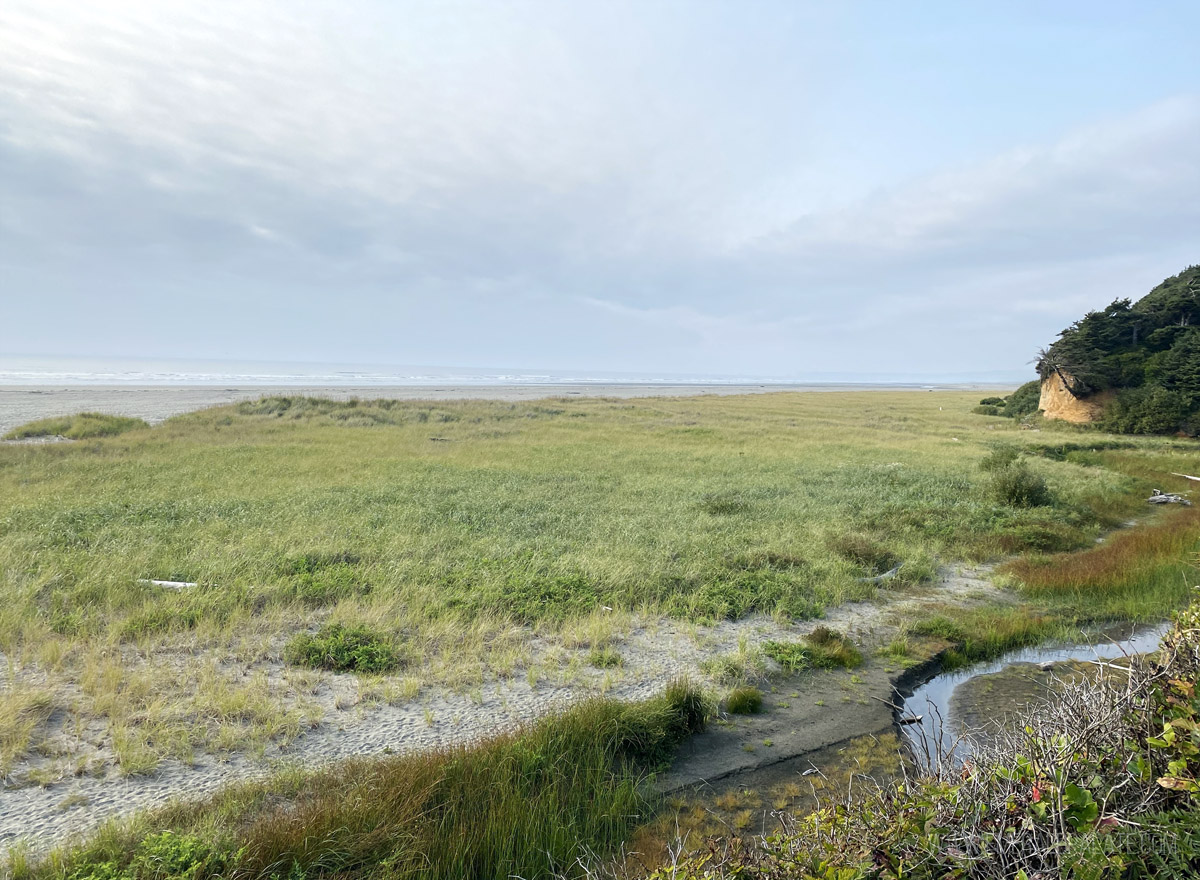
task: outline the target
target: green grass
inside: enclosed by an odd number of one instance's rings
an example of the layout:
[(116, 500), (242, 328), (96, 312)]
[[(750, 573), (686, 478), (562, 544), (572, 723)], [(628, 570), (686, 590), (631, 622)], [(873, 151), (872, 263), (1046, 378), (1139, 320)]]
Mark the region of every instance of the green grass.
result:
[(328, 624), (314, 634), (300, 633), (290, 640), (285, 651), (285, 659), (295, 665), (340, 672), (381, 673), (393, 672), (403, 665), (402, 655), (388, 638), (365, 627), (346, 627), (339, 624)]
[(788, 642), (768, 641), (763, 643), (762, 652), (777, 662), (788, 672), (796, 672), (808, 669), (856, 668), (862, 664), (863, 656), (854, 644), (843, 634), (824, 626), (818, 626), (800, 642)]
[(353, 759), (316, 772), (288, 772), (264, 782), (231, 787), (207, 802), (174, 806), (107, 829), (85, 844), (14, 872), (16, 878), (70, 877), (74, 880), (202, 880), (206, 878), (315, 877), (476, 878), (580, 876), (579, 858), (614, 851), (651, 807), (640, 781), (666, 764), (683, 738), (702, 729), (710, 709), (698, 690), (677, 682), (662, 696), (631, 705), (596, 699), (516, 733), (469, 746), (380, 759)]
[(90, 439), (115, 436), (136, 429), (149, 427), (147, 423), (140, 419), (110, 415), (92, 412), (60, 417), (54, 417), (31, 422), (14, 429), (5, 434), (2, 439), (8, 440), (60, 436), (75, 440)]
[[(1200, 471), (1195, 446), (1168, 439), (1104, 440), (1066, 431), (1058, 444), (1050, 425), (1034, 436), (1011, 420), (982, 420), (969, 415), (971, 393), (800, 393), (645, 400), (573, 399), (530, 403), (355, 401), (273, 398), (179, 416), (156, 427), (80, 444), (0, 446), (0, 649), (17, 668), (48, 669), (47, 688), (82, 687), (80, 712), (126, 730), (130, 767), (151, 764), (139, 748), (160, 757), (228, 747), (238, 730), (260, 743), (294, 736), (301, 692), (273, 682), (268, 703), (243, 717), (221, 714), (212, 694), (239, 693), (251, 684), (192, 681), (146, 659), (161, 651), (251, 665), (281, 659), (289, 635), (330, 625), (369, 631), (401, 652), (409, 678), (468, 690), (493, 677), (520, 675), (531, 631), (603, 652), (606, 621), (669, 615), (704, 624), (761, 612), (785, 620), (813, 618), (844, 602), (878, 597), (934, 577), (939, 561), (1078, 550), (1136, 510), (1165, 471)], [(1047, 483), (1051, 505), (1027, 507), (997, 499), (980, 464), (999, 444), (1028, 451), (1019, 465)], [(1163, 611), (1178, 602), (1177, 590), (1164, 587), (1141, 599), (1130, 589), (1099, 606), (1110, 613)], [(1030, 587), (1030, 604), (1093, 610), (1087, 587), (1045, 596)], [(761, 661), (744, 651), (721, 662), (726, 684), (754, 677)], [(144, 584), (145, 578), (195, 582), (178, 592)], [(880, 583), (869, 579), (899, 565), (898, 575)], [(107, 673), (120, 650), (126, 652), (119, 674)]]
[(725, 700), (725, 710), (731, 714), (759, 714), (763, 708), (763, 694), (758, 688), (751, 686), (740, 686), (730, 691)]

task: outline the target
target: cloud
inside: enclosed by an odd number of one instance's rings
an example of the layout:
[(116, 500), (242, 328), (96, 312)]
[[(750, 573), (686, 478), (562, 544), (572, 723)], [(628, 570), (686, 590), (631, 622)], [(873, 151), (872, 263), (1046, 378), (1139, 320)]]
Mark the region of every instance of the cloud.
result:
[[(851, 77), (834, 34), (849, 25), (830, 12), (766, 4), (759, 15), (692, 3), (344, 4), (119, 0), (105, 4), (12, 0), (0, 6), (0, 261), (25, 324), (0, 331), (0, 347), (34, 351), (95, 338), (107, 315), (141, 323), (153, 338), (167, 322), (187, 324), (196, 356), (253, 345), (265, 356), (294, 359), (294, 346), (322, 347), (326, 358), (792, 374), (821, 367), (937, 371), (965, 364), (1003, 370), (1086, 309), (1134, 294), (1196, 259), (1200, 215), (1200, 96), (1189, 91), (981, 158), (917, 139), (934, 171), (902, 158), (876, 167), (852, 155), (874, 107), (888, 102), (886, 83), (872, 83), (872, 104), (841, 110), (835, 86)], [(233, 330), (213, 302), (256, 316), (257, 332)], [(32, 300), (48, 290), (71, 307), (42, 308)]]

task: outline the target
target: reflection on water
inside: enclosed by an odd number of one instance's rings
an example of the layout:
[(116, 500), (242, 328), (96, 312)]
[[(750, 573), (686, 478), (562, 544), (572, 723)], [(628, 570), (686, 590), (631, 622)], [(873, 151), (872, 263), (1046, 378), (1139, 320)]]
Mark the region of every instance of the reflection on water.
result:
[[(927, 748), (944, 754), (964, 733), (986, 734), (988, 729), (1013, 718), (1017, 719), (1046, 694), (1054, 679), (1062, 677), (1070, 668), (1043, 669), (1053, 664), (1085, 663), (1147, 653), (1156, 650), (1170, 623), (1164, 622), (1156, 625), (1125, 625), (1095, 633), (1078, 643), (1050, 645), (1016, 650), (997, 659), (939, 675), (918, 688), (903, 703), (903, 716), (908, 717), (922, 716), (921, 724), (906, 725), (902, 728), (919, 761), (925, 760)], [(963, 758), (967, 753), (963, 745), (956, 747), (956, 755)]]

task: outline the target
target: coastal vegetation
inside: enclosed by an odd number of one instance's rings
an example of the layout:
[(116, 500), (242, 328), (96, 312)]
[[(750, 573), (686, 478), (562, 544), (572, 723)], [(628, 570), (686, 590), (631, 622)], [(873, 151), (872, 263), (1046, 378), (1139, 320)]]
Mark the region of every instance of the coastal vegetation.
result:
[(19, 859), (11, 868), (13, 880), (182, 880), (343, 877), (440, 878), (447, 880), (578, 875), (581, 862), (618, 846), (652, 807), (641, 784), (646, 775), (662, 768), (684, 738), (702, 729), (711, 709), (698, 689), (679, 681), (657, 697), (630, 705), (602, 699), (590, 700), (526, 729), (468, 746), (373, 759), (352, 759), (318, 771), (282, 773), (264, 782), (233, 786), (207, 801), (171, 807), (108, 827), (88, 843), (32, 865)]
[[(1142, 511), (1150, 488), (1200, 465), (1189, 446), (1161, 439), (1085, 443), (1022, 432), (1014, 420), (978, 423), (962, 416), (967, 394), (830, 393), (650, 400), (558, 399), (534, 403), (357, 401), (271, 398), (174, 417), (159, 426), (83, 443), (0, 447), (0, 643), (15, 682), (47, 695), (56, 712), (108, 724), (119, 772), (151, 773), (160, 760), (239, 748), (284, 747), (321, 718), (308, 668), (367, 676), (362, 687), (398, 701), (430, 684), (465, 693), (497, 678), (574, 675), (581, 666), (622, 674), (619, 638), (635, 620), (678, 619), (698, 626), (760, 613), (784, 622), (814, 618), (847, 601), (881, 598), (934, 581), (940, 563), (1033, 553), (1011, 580), (1031, 579), (1014, 606), (944, 610), (959, 621), (970, 655), (1094, 619), (1155, 616), (1184, 601), (1178, 557), (1138, 589), (1052, 590), (1032, 573)], [(753, 677), (761, 648), (752, 643), (738, 657), (713, 659), (714, 681)], [(1198, 534), (1191, 518), (1166, 518), (1184, 543)], [(533, 632), (557, 646), (553, 661), (529, 651)], [(44, 724), (11, 740), (37, 749)], [(164, 589), (156, 580), (193, 585)]]
[(1038, 356), (1038, 372), (1043, 381), (1056, 376), (1077, 399), (1105, 391), (1115, 391), (1115, 399), (1100, 419), (1103, 429), (1123, 433), (1164, 434), (1180, 432), (1194, 436), (1200, 428), (1200, 266), (1193, 266), (1165, 280), (1139, 301), (1117, 300), (1101, 311), (1092, 311), (1063, 331), (1058, 339)]
[(136, 429), (150, 427), (147, 423), (141, 419), (90, 412), (73, 415), (47, 418), (24, 424), (6, 433), (0, 439), (11, 440), (51, 437), (60, 437), (73, 440), (81, 440), (115, 436)]
[[(943, 574), (963, 562), (1003, 562), (987, 594), (929, 599), (919, 615), (885, 614), (881, 643), (808, 622), (805, 637), (771, 638), (741, 629), (736, 652), (700, 654), (692, 670), (697, 682), (647, 709), (602, 700), (579, 713), (479, 744), (286, 773), (109, 829), (83, 848), (17, 867), (31, 877), (136, 879), (178, 857), (181, 876), (372, 876), (364, 861), (402, 852), (395, 876), (468, 876), (486, 862), (534, 876), (578, 872), (572, 861), (588, 850), (605, 857), (654, 811), (635, 781), (667, 762), (682, 730), (694, 730), (722, 692), (727, 712), (768, 709), (769, 663), (797, 677), (844, 674), (851, 689), (859, 665), (916, 663), (936, 649), (950, 667), (1107, 621), (1158, 619), (1189, 600), (1200, 537), (1197, 509), (1146, 511), (1151, 488), (1184, 491), (1200, 460), (1193, 442), (1159, 437), (1115, 438), (964, 415), (978, 395), (911, 393), (797, 394), (636, 401), (563, 398), (534, 403), (355, 401), (272, 398), (175, 417), (153, 428), (75, 443), (0, 446), (0, 643), (8, 665), (0, 743), (9, 785), (41, 784), (82, 774), (139, 776), (206, 754), (280, 755), (324, 718), (312, 695), (327, 687), (354, 694), (347, 705), (400, 704), (431, 688), (474, 696), (493, 681), (611, 682), (629, 674), (625, 637), (635, 628), (673, 627), (702, 649), (720, 622), (745, 618), (790, 626), (856, 600), (902, 610), (902, 599), (934, 592)], [(572, 791), (551, 792), (524, 832), (541, 849), (526, 855), (498, 831), (458, 858), (435, 831), (397, 832), (409, 822), (476, 841), (470, 827), (510, 829), (530, 770), (582, 766)], [(62, 752), (60, 728), (102, 725), (112, 754)], [(476, 810), (458, 807), (470, 782), (495, 794)], [(53, 755), (53, 770), (30, 770), (32, 756)]]
[(967, 760), (941, 759), (925, 773), (910, 773), (885, 786), (860, 786), (858, 797), (823, 805), (803, 815), (781, 814), (779, 829), (754, 840), (726, 836), (697, 856), (678, 858), (646, 875), (649, 880), (721, 880), (754, 876), (774, 880), (877, 880), (883, 878), (1002, 880), (1048, 877), (1084, 880), (1196, 875), (1200, 870), (1200, 814), (1195, 799), (1200, 790), (1200, 700), (1196, 690), (1200, 669), (1200, 603), (1180, 614), (1157, 655), (1094, 671), (1060, 684), (1058, 691), (1035, 706), (1024, 723), (1000, 730), (992, 741), (975, 742)]

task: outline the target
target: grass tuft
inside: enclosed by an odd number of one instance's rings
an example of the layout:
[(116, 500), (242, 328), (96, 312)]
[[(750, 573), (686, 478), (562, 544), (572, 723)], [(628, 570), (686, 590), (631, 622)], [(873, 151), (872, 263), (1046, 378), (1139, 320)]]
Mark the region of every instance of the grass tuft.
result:
[(725, 710), (731, 714), (759, 714), (763, 708), (763, 694), (758, 688), (751, 686), (741, 686), (730, 691), (725, 700)]

